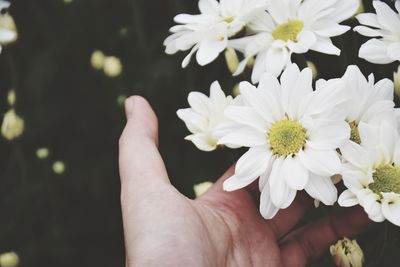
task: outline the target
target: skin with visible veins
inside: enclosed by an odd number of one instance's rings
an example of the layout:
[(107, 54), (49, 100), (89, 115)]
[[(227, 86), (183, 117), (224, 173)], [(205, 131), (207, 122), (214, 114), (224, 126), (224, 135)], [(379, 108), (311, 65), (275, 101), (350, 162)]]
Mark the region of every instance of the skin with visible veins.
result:
[(121, 137), (119, 158), (121, 182), (121, 195), (127, 263), (128, 267), (141, 266), (190, 267), (224, 266), (259, 267), (303, 266), (325, 253), (331, 244), (344, 237), (353, 237), (372, 225), (363, 210), (359, 208), (348, 208), (302, 227), (294, 228), (308, 210), (313, 207), (313, 201), (300, 194), (288, 209), (280, 211), (271, 221), (263, 219), (258, 210), (259, 193), (256, 185), (233, 192), (222, 191), (222, 182), (233, 174), (233, 166), (200, 198), (192, 200), (182, 195), (171, 185), (162, 159), (158, 150), (158, 126), (156, 116), (145, 99), (136, 96), (128, 99), (125, 104), (127, 119), (127, 124)]

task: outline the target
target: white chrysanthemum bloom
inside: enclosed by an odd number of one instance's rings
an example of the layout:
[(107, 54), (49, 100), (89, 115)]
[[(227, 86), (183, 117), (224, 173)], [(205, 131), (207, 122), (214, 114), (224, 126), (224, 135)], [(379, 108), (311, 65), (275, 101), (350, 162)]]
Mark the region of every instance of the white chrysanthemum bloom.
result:
[(359, 53), (359, 57), (376, 64), (387, 64), (396, 61), (400, 61), (400, 13), (400, 0), (397, 0), (395, 4), (398, 14), (385, 3), (381, 1), (372, 1), (377, 14), (369, 13), (364, 13), (356, 16), (359, 22), (366, 26), (358, 26), (353, 29), (362, 35), (370, 37), (377, 37), (368, 41), (361, 46)]
[(277, 1), (271, 1), (267, 9), (268, 13), (259, 14), (248, 26), (255, 35), (231, 41), (229, 45), (245, 54), (245, 58), (239, 66), (235, 74), (240, 74), (244, 69), (248, 60), (256, 56), (252, 77), (253, 84), (258, 82), (261, 76), (265, 71), (272, 72), (275, 76), (279, 76), (284, 68), (290, 63), (291, 53), (302, 54), (311, 50), (327, 54), (335, 55), (339, 55), (341, 51), (331, 41), (331, 37), (338, 36), (348, 31), (351, 27), (338, 24), (354, 15), (359, 5), (359, 0), (332, 0), (328, 1), (314, 0), (281, 0)]
[[(13, 19), (8, 13), (0, 13), (0, 53), (2, 48), (1, 46), (4, 45), (14, 42), (17, 38), (17, 32), (14, 20)], [(4, 9), (8, 9), (10, 5), (10, 3), (6, 1), (0, 0), (0, 12), (3, 12)]]
[(333, 205), (337, 199), (337, 192), (336, 188), (331, 180), (331, 176), (340, 172), (341, 168), (341, 162), (336, 149), (350, 138), (350, 127), (336, 110), (346, 100), (341, 80), (332, 80), (322, 84), (317, 82), (317, 90), (313, 92), (312, 83), (312, 71), (307, 68), (300, 72), (299, 68), (294, 63), (284, 71), (279, 82), (271, 73), (264, 73), (257, 88), (246, 82), (240, 83), (240, 91), (243, 98), (244, 106), (229, 106), (225, 113), (226, 117), (237, 123), (237, 128), (221, 138), (219, 144), (251, 148), (239, 160), (235, 168), (235, 174), (224, 182), (224, 190), (231, 191), (245, 187), (260, 177), (259, 186), (261, 191), (260, 210), (263, 217), (267, 219), (274, 217), (278, 210), (287, 208), (293, 201), (298, 190), (305, 190), (309, 195), (327, 205)]
[(380, 222), (386, 219), (395, 225), (400, 226), (400, 144), (398, 132), (393, 126), (384, 122), (379, 127), (363, 124), (358, 125), (361, 138), (361, 146), (353, 142), (349, 142), (340, 149), (345, 163), (343, 164), (342, 173), (344, 183), (347, 188), (340, 196), (338, 201), (341, 206), (348, 207), (360, 204), (365, 210), (372, 221)]
[(253, 18), (256, 13), (264, 11), (267, 5), (268, 0), (219, 0), (200, 0), (198, 5), (201, 14), (196, 15), (182, 14), (178, 15), (174, 18), (175, 22), (181, 24), (175, 26), (170, 29), (171, 34), (164, 42), (166, 54), (173, 54), (179, 51), (191, 50), (187, 57), (182, 61), (182, 67), (186, 67), (189, 63), (193, 54), (196, 53), (197, 62), (202, 66), (208, 64), (217, 58), (219, 54), (227, 48), (228, 38), (238, 33)]
[(226, 97), (219, 84), (216, 80), (210, 87), (210, 96), (208, 97), (202, 93), (198, 92), (191, 92), (188, 97), (188, 102), (191, 108), (177, 110), (177, 114), (180, 119), (184, 121), (187, 127), (192, 134), (186, 137), (185, 139), (191, 141), (199, 149), (203, 151), (212, 151), (216, 149), (219, 137), (220, 134), (216, 132), (223, 126), (229, 122), (224, 115), (224, 112), (227, 106), (233, 103), (233, 99), (230, 95)]
[(395, 104), (393, 100), (394, 98), (394, 89), (393, 82), (389, 79), (383, 79), (375, 83), (374, 74), (369, 75), (368, 81), (357, 66), (349, 66), (342, 79), (344, 83), (346, 93), (348, 94), (348, 100), (343, 111), (345, 112), (346, 120), (351, 127), (351, 140), (359, 144), (361, 142), (358, 130), (358, 125), (362, 122), (368, 124), (372, 124), (379, 125), (382, 121), (386, 121), (390, 124), (394, 125), (397, 123), (394, 108)]

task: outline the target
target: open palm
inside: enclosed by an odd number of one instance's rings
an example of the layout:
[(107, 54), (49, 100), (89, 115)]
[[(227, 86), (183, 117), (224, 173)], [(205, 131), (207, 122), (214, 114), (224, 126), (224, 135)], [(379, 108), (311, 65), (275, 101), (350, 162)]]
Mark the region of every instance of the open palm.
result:
[(188, 199), (177, 191), (170, 183), (165, 167), (157, 147), (158, 140), (157, 119), (149, 104), (142, 97), (131, 97), (126, 102), (126, 110), (128, 122), (120, 141), (120, 158), (121, 196), (126, 248), (127, 266), (172, 266), (176, 267), (185, 266), (242, 266), (246, 267), (257, 266), (304, 266), (311, 260), (317, 258), (326, 251), (329, 246), (345, 236), (353, 236), (364, 230), (371, 223), (361, 209), (348, 209), (321, 219), (309, 225), (295, 228), (307, 210), (312, 207), (312, 201), (301, 194), (288, 209), (280, 211), (273, 220), (264, 220), (258, 212), (259, 193), (251, 188), (234, 192), (223, 192), (222, 187), (223, 181), (233, 174), (233, 168), (229, 169), (206, 194), (195, 200)]

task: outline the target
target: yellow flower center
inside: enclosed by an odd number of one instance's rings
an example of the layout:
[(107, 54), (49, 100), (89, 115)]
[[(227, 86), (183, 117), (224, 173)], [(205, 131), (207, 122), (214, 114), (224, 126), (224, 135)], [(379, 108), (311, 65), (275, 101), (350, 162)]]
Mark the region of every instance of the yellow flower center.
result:
[(280, 25), (273, 31), (272, 35), (275, 40), (282, 40), (286, 41), (290, 40), (292, 41), (296, 41), (299, 33), (301, 32), (304, 27), (304, 23), (302, 21), (296, 20), (289, 20), (289, 21), (285, 23)]
[(297, 120), (283, 120), (276, 123), (272, 126), (268, 135), (269, 142), (272, 150), (274, 154), (284, 157), (295, 154), (300, 151), (306, 142), (306, 130)]
[(356, 143), (359, 144), (361, 144), (361, 139), (358, 128), (358, 124), (354, 121), (352, 122), (350, 122), (349, 125), (351, 129), (351, 133), (350, 140), (351, 140)]
[(394, 192), (400, 194), (400, 168), (390, 164), (386, 165), (383, 165), (375, 169), (375, 171), (373, 174), (373, 178), (374, 182), (368, 186), (373, 192), (377, 194)]

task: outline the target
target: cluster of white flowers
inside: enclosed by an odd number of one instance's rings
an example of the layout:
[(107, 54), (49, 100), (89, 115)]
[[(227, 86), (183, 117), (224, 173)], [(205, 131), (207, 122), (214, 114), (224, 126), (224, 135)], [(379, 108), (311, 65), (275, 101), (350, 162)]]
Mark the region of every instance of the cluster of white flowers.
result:
[[(189, 54), (184, 60), (181, 66), (186, 67), (195, 51), (197, 62), (202, 66), (211, 62), (217, 58), (219, 54), (227, 48), (232, 48), (242, 53), (244, 58), (234, 74), (237, 75), (243, 72), (249, 60), (255, 58), (252, 79), (254, 83), (258, 82), (263, 72), (268, 71), (278, 76), (287, 65), (291, 63), (291, 53), (302, 54), (312, 50), (327, 54), (340, 55), (340, 49), (333, 45), (331, 37), (338, 36), (348, 31), (351, 27), (338, 24), (354, 15), (359, 6), (359, 0), (332, 0), (328, 1), (312, 0), (284, 0), (278, 1), (254, 0), (199, 0), (200, 15), (179, 14), (175, 17), (175, 21), (180, 24), (169, 29), (173, 34), (165, 40), (166, 53), (170, 54), (191, 49)], [(246, 36), (238, 37), (242, 31)]]
[[(356, 65), (349, 66), (342, 77), (328, 80), (318, 79), (313, 87), (313, 71), (309, 68), (301, 69), (290, 60), (293, 53), (302, 54), (311, 50), (339, 56), (340, 51), (329, 38), (346, 33), (351, 28), (340, 23), (353, 16), (359, 7), (359, 0), (275, 0), (199, 0), (200, 15), (178, 15), (174, 20), (182, 25), (171, 27), (172, 34), (165, 42), (167, 54), (192, 49), (184, 61), (183, 66), (188, 64), (192, 55), (197, 52), (196, 59), (200, 65), (208, 64), (227, 48), (230, 55), (233, 49), (242, 53), (243, 57), (234, 74), (241, 74), (250, 60), (255, 59), (250, 83), (243, 80), (239, 85), (239, 95), (235, 98), (225, 95), (218, 82), (212, 83), (209, 97), (199, 92), (190, 93), (188, 99), (190, 108), (178, 110), (178, 114), (192, 134), (185, 138), (204, 151), (213, 151), (220, 146), (249, 149), (236, 163), (234, 175), (225, 181), (223, 186), (226, 191), (238, 190), (258, 180), (260, 192), (260, 212), (265, 219), (272, 219), (279, 210), (289, 208), (298, 192), (303, 190), (317, 202), (332, 205), (337, 202), (344, 207), (361, 205), (372, 220), (379, 222), (385, 219), (400, 227), (400, 136), (399, 109), (394, 108), (394, 82), (388, 78), (376, 82), (373, 73), (366, 78)], [(360, 57), (374, 63), (390, 63), (400, 59), (400, 17), (385, 2), (373, 1), (377, 14), (359, 14), (356, 18), (363, 26), (357, 26), (354, 30), (363, 35), (382, 38), (369, 40), (360, 49)], [(338, 198), (337, 177), (341, 177), (347, 189)], [(394, 4), (400, 12), (400, 0)]]

